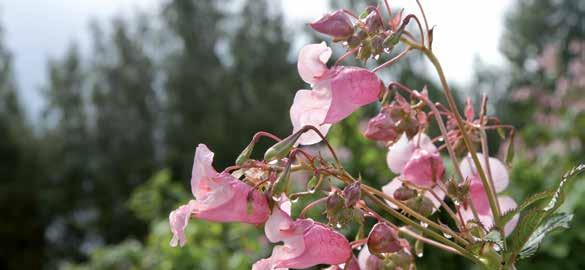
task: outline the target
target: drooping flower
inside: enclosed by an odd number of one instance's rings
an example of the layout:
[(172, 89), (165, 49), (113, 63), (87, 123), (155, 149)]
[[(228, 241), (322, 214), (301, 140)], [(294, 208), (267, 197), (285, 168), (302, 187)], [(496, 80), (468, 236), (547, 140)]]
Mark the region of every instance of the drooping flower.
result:
[(425, 133), (419, 133), (409, 140), (404, 133), (399, 140), (389, 148), (387, 156), (387, 164), (394, 173), (402, 175), (400, 179), (421, 187), (432, 187), (444, 176), (444, 165), (436, 147)]
[(342, 39), (350, 37), (354, 31), (353, 26), (349, 18), (346, 13), (342, 10), (338, 10), (331, 13), (327, 14), (320, 19), (310, 24), (311, 28), (320, 33), (331, 36), (337, 39)]
[[(294, 133), (306, 125), (316, 126), (323, 135), (327, 133), (332, 123), (341, 121), (360, 107), (376, 101), (382, 87), (382, 83), (374, 73), (364, 68), (339, 66), (329, 69), (326, 64), (331, 55), (331, 49), (323, 42), (318, 44), (309, 44), (301, 49), (297, 65), (299, 74), (304, 81), (312, 85), (312, 90), (299, 90), (296, 94), (290, 110), (290, 115)], [(318, 143), (321, 139), (314, 131), (309, 131), (301, 136), (298, 141), (301, 144), (306, 145)]]
[(218, 222), (240, 222), (254, 224), (259, 224), (263, 223), (268, 219), (269, 213), (269, 207), (266, 199), (264, 195), (231, 175), (227, 173), (219, 173), (212, 167), (212, 163), (214, 154), (203, 144), (199, 144), (196, 150), (192, 172), (191, 184), (192, 190), (195, 200), (192, 200), (170, 213), (169, 220), (173, 237), (171, 241), (171, 246), (183, 246), (186, 242), (184, 231), (190, 218), (191, 217)]
[(283, 245), (275, 246), (273, 250), (272, 255), (268, 258), (260, 260), (253, 265), (252, 270), (268, 270), (284, 268), (306, 268), (321, 264), (337, 265), (346, 262), (352, 255), (351, 248), (347, 239), (342, 235), (328, 227), (311, 219), (299, 219), (294, 222), (290, 216), (290, 201), (283, 196), (273, 210), (265, 225), (265, 234), (269, 241), (274, 243), (283, 241)]
[[(467, 156), (464, 160), (461, 161), (460, 167), (463, 177), (470, 181), (470, 197), (473, 204), (477, 211), (481, 223), (487, 228), (493, 227), (494, 222), (493, 214), (490, 207), (488, 198), (481, 180), (471, 157)], [(489, 157), (488, 160), (491, 175), (496, 193), (499, 193), (505, 190), (509, 183), (509, 174), (504, 164), (496, 158)], [(515, 208), (517, 204), (511, 197), (501, 195), (497, 198), (502, 213)], [(465, 220), (470, 220), (474, 218), (471, 208), (464, 205), (459, 209), (462, 216)], [(512, 220), (505, 225), (504, 230), (506, 234), (511, 233), (517, 224), (519, 216), (515, 216)], [(477, 155), (484, 172), (488, 173), (484, 154), (478, 153)]]
[(366, 131), (364, 132), (364, 136), (369, 139), (377, 141), (385, 141), (383, 142), (393, 141), (397, 139), (399, 134), (396, 127), (396, 122), (393, 118), (390, 112), (390, 108), (384, 106), (379, 113), (379, 114), (369, 120)]

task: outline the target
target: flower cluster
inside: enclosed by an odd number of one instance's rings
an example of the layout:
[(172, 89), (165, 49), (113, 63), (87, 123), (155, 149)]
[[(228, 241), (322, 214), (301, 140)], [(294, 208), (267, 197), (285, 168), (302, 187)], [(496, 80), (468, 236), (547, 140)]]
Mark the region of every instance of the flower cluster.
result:
[[(506, 163), (490, 156), (487, 131), (513, 134), (513, 130), (487, 114), (486, 97), (482, 99), (480, 112), (476, 115), (472, 101), (468, 100), (462, 117), (437, 60), (432, 51), (432, 31), (424, 19), (425, 31), (418, 17), (410, 14), (403, 17), (401, 12), (393, 16), (385, 0), (388, 20), (377, 7), (368, 7), (359, 17), (346, 10), (337, 10), (310, 24), (313, 29), (332, 38), (348, 51), (330, 66), (332, 50), (325, 42), (305, 45), (299, 52), (297, 65), (299, 76), (312, 88), (297, 91), (290, 109), (290, 118), (293, 128), (291, 135), (283, 139), (266, 132), (258, 132), (236, 160), (235, 165), (218, 172), (212, 167), (213, 153), (204, 145), (199, 145), (196, 150), (191, 182), (194, 199), (169, 214), (172, 235), (171, 246), (186, 244), (185, 230), (190, 219), (194, 218), (217, 222), (235, 222), (263, 225), (268, 242), (276, 244), (270, 257), (257, 261), (251, 269), (263, 270), (313, 267), (319, 265), (329, 265), (329, 269), (377, 270), (382, 269), (415, 269), (415, 254), (422, 257), (422, 245), (429, 245), (466, 258), (486, 269), (512, 269), (521, 250), (507, 249), (503, 243), (519, 224), (517, 204), (511, 197), (503, 194), (510, 181)], [(369, 120), (364, 136), (384, 147), (388, 168), (396, 177), (379, 188), (373, 187), (346, 171), (326, 136), (332, 125), (341, 121), (363, 106), (378, 103), (379, 113)], [(397, 82), (385, 84), (375, 72), (393, 64), (412, 50), (418, 50), (428, 57), (438, 70), (447, 99), (447, 106), (431, 102), (426, 88), (419, 92)], [(394, 47), (405, 49), (374, 69), (341, 65), (342, 61), (352, 55), (361, 61), (384, 54), (392, 56)], [(560, 191), (541, 194), (522, 206), (526, 208), (536, 201), (551, 198), (551, 205), (538, 211), (540, 223), (558, 207)], [(257, 142), (263, 136), (276, 141), (260, 161), (250, 158)], [(299, 197), (317, 194), (325, 195), (305, 205), (296, 217), (290, 210)], [(305, 146), (323, 142), (333, 159), (315, 153)], [(338, 230), (346, 225), (359, 228), (353, 242)], [(305, 218), (309, 209), (322, 207), (326, 217)], [(406, 25), (415, 21), (420, 31), (418, 37), (407, 30)], [(312, 176), (305, 184), (294, 183), (299, 173)], [(373, 219), (375, 223), (368, 232), (366, 219)], [(450, 219), (448, 224), (439, 219), (439, 214)]]

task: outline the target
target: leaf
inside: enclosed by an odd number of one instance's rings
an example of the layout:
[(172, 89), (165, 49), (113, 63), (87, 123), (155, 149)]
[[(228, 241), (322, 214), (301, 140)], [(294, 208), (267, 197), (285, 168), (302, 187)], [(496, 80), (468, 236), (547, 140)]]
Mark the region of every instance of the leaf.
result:
[(514, 216), (536, 203), (545, 199), (552, 198), (556, 191), (550, 190), (546, 191), (534, 194), (527, 198), (517, 207), (508, 211), (503, 214), (500, 220), (500, 226), (503, 227), (503, 225), (507, 224)]
[[(562, 204), (565, 198), (565, 189), (569, 179), (585, 171), (585, 164), (580, 164), (564, 174), (557, 188), (534, 195), (525, 200), (518, 208), (505, 214), (506, 217), (513, 216), (512, 212), (519, 212), (538, 201), (544, 199), (550, 198), (546, 206), (542, 208), (538, 207), (531, 208), (526, 214), (521, 217), (520, 221), (508, 240), (509, 245), (508, 254), (506, 255), (507, 259), (515, 260), (519, 256), (524, 259), (534, 253), (542, 239), (546, 234), (555, 229), (560, 227), (567, 226), (568, 222), (572, 218), (571, 214), (553, 214)], [(565, 218), (564, 215), (570, 215)]]
[(500, 231), (496, 230), (492, 230), (484, 237), (484, 241), (487, 242), (495, 244), (501, 249), (499, 250), (503, 249), (504, 245), (504, 240)]
[(556, 230), (563, 229), (567, 229), (571, 226), (569, 224), (573, 218), (573, 214), (565, 213), (558, 213), (550, 216), (532, 233), (530, 237), (524, 245), (518, 256), (522, 259), (527, 258), (533, 255), (537, 250), (544, 237), (550, 233)]

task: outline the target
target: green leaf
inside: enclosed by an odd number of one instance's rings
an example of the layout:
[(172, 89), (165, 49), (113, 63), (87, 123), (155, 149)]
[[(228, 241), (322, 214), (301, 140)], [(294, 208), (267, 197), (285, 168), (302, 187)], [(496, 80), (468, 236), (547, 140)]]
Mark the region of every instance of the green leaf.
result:
[(527, 258), (533, 255), (537, 250), (544, 237), (550, 233), (556, 230), (563, 229), (567, 229), (570, 227), (569, 223), (573, 218), (573, 214), (565, 213), (558, 213), (550, 216), (532, 233), (530, 237), (524, 245), (518, 256), (522, 259)]
[(502, 227), (506, 224), (516, 215), (534, 204), (543, 200), (552, 198), (556, 192), (553, 190), (546, 191), (534, 194), (527, 198), (517, 207), (508, 211), (503, 214), (500, 220), (500, 227)]
[(513, 216), (513, 213), (517, 213), (541, 200), (551, 198), (544, 208), (533, 207), (525, 214), (521, 218), (516, 228), (508, 239), (509, 247), (506, 259), (525, 258), (533, 254), (544, 236), (556, 228), (567, 227), (572, 215), (570, 214), (553, 214), (562, 204), (565, 198), (565, 190), (569, 179), (585, 171), (585, 164), (580, 164), (564, 174), (558, 186), (555, 190), (551, 190), (533, 195), (526, 200), (515, 210), (509, 212), (504, 215), (506, 217)]

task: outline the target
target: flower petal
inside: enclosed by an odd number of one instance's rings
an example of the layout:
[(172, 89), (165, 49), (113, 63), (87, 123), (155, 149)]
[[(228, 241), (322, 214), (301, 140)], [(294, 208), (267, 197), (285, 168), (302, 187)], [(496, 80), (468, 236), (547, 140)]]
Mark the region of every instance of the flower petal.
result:
[[(500, 207), (500, 209), (502, 213), (506, 213), (506, 212), (516, 208), (517, 204), (511, 197), (507, 196), (500, 196), (499, 195), (498, 200)], [(504, 227), (504, 231), (507, 237), (512, 231), (513, 231), (517, 224), (519, 220), (519, 215), (515, 215)]]
[(186, 242), (186, 238), (184, 234), (184, 231), (187, 225), (191, 215), (195, 206), (195, 201), (191, 200), (188, 204), (183, 205), (178, 208), (170, 213), (169, 218), (170, 227), (173, 234), (170, 244), (173, 247), (180, 246), (184, 246)]
[(195, 209), (195, 216), (198, 218), (218, 222), (239, 222), (253, 224), (260, 224), (265, 222), (268, 218), (270, 212), (266, 198), (263, 194), (230, 175), (226, 173), (222, 173), (217, 177), (223, 179), (223, 185), (215, 187), (215, 189), (206, 194), (206, 201), (197, 201), (197, 209)]
[[(389, 196), (393, 196), (395, 191), (402, 186), (402, 181), (398, 178), (400, 177), (395, 177), (394, 179), (387, 184), (382, 187), (382, 191)], [(393, 208), (397, 208), (397, 206), (392, 203), (387, 201), (388, 205)]]
[[(298, 131), (303, 127), (307, 125), (315, 126), (325, 136), (332, 124), (322, 124), (324, 120), (331, 103), (331, 93), (328, 87), (324, 86), (324, 87), (311, 90), (299, 90), (296, 94), (292, 105), (290, 109), (290, 115), (294, 133)], [(301, 135), (297, 142), (303, 145), (308, 145), (317, 143), (322, 140), (317, 133), (311, 130)]]
[(444, 168), (443, 161), (438, 152), (431, 152), (421, 149), (415, 150), (410, 159), (404, 166), (402, 172), (402, 179), (418, 186), (431, 188), (436, 182), (441, 180), (444, 174)]
[(206, 182), (208, 178), (215, 176), (217, 172), (212, 165), (214, 155), (205, 144), (199, 144), (196, 149), (192, 171), (191, 184), (192, 193), (196, 199), (199, 195), (198, 191), (202, 182)]
[(327, 113), (324, 123), (335, 123), (340, 121), (348, 116), (360, 107), (371, 103), (377, 101), (382, 86), (381, 82), (375, 73), (363, 68), (349, 67), (343, 67), (338, 70), (334, 70), (335, 74), (331, 79), (332, 98), (331, 105)]
[(315, 84), (318, 80), (318, 78), (324, 75), (328, 70), (326, 64), (331, 56), (332, 52), (331, 48), (328, 47), (325, 42), (322, 42), (318, 44), (310, 44), (306, 45), (300, 50), (297, 65), (298, 70), (299, 74), (304, 81), (310, 84)]
[[(492, 177), (494, 184), (496, 192), (501, 192), (506, 189), (509, 184), (509, 176), (508, 171), (504, 164), (499, 160), (489, 156), (488, 160)], [(464, 178), (469, 178), (474, 179), (474, 176), (478, 175), (477, 170), (473, 161), (469, 154), (465, 159), (462, 160), (460, 164), (460, 168)], [(483, 169), (487, 170), (485, 162), (485, 156), (481, 153), (477, 153), (477, 156)], [(478, 176), (476, 180), (481, 180)]]
[(364, 245), (358, 256), (358, 264), (361, 270), (377, 270), (382, 269), (383, 265), (383, 264), (382, 260), (375, 256), (371, 254), (369, 250), (368, 249), (367, 245)]
[(389, 147), (387, 157), (387, 164), (391, 171), (397, 174), (402, 173), (403, 168), (410, 159), (415, 149), (413, 145), (409, 141), (406, 135), (403, 133), (399, 140), (391, 146)]

